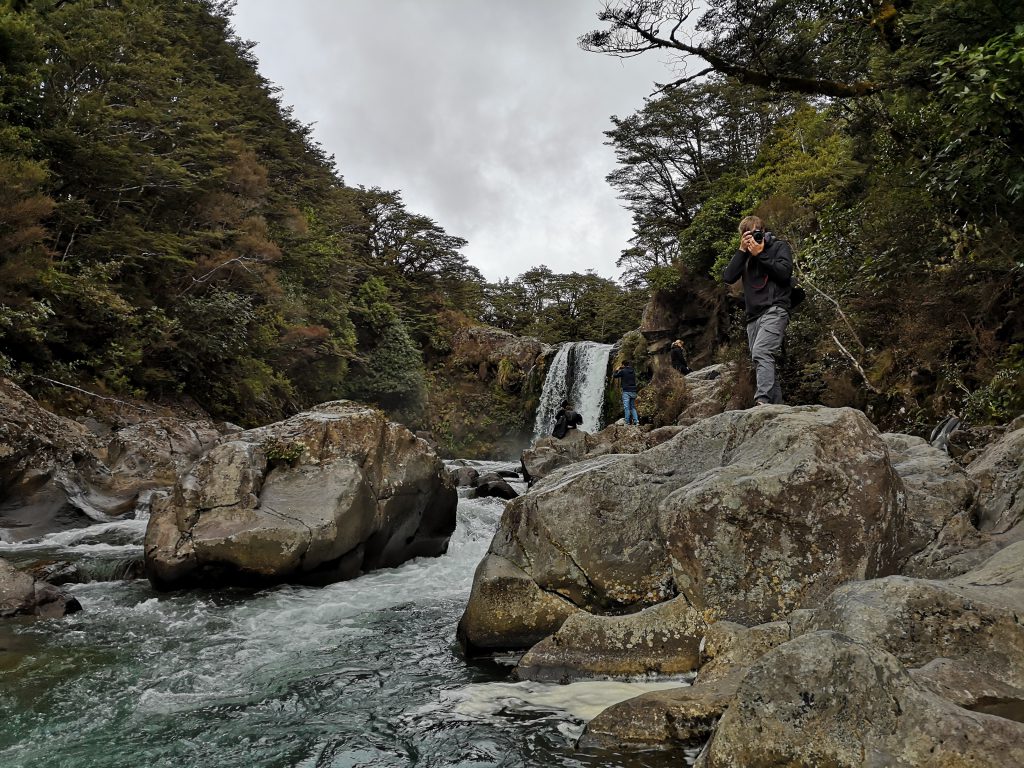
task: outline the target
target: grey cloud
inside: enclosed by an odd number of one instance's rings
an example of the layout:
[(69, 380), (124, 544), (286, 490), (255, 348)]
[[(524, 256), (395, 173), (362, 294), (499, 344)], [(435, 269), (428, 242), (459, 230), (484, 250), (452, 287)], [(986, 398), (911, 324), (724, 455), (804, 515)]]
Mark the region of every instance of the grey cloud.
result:
[(542, 262), (557, 271), (593, 269), (606, 276), (615, 276), (614, 262), (630, 236), (630, 219), (603, 178), (614, 166), (613, 153), (603, 143), (611, 114), (626, 115), (639, 107), (655, 80), (666, 80), (669, 74), (657, 59), (614, 60), (578, 50), (575, 38), (595, 26), (599, 0), (296, 0), (284, 7), (274, 0), (239, 0), (234, 23), (240, 36), (258, 42), (255, 51), (263, 75), (281, 87), (283, 103), (293, 105), (298, 119), (316, 123), (315, 134), (349, 183), (400, 189), (410, 209), (436, 219), (447, 230), (470, 240), (465, 255), (490, 278), (513, 275)]

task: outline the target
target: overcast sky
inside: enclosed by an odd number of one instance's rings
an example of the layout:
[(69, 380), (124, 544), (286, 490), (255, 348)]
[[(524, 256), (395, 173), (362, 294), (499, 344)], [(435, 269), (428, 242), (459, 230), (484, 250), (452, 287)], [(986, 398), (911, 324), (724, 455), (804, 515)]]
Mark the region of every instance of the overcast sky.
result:
[(489, 279), (517, 275), (541, 263), (558, 272), (593, 270), (606, 277), (618, 276), (615, 261), (630, 236), (630, 219), (604, 178), (614, 167), (613, 150), (603, 145), (610, 115), (626, 116), (640, 107), (655, 83), (673, 78), (657, 53), (625, 61), (579, 50), (575, 38), (599, 25), (595, 17), (601, 0), (290, 0), (238, 0), (234, 23), (240, 37), (254, 41), (262, 75), (282, 89), (282, 99), (302, 122), (315, 123), (314, 136), (334, 158), (347, 183), (401, 190), (409, 210), (434, 218), (448, 232), (468, 239), (465, 255)]

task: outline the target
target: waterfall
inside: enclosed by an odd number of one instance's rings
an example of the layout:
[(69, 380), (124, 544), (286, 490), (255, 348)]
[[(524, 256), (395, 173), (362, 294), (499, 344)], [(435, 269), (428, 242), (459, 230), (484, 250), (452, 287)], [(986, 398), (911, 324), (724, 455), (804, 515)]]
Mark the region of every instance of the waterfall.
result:
[(549, 435), (554, 425), (555, 415), (562, 401), (567, 399), (574, 403), (576, 409), (583, 417), (582, 430), (593, 432), (600, 430), (607, 367), (612, 345), (585, 341), (564, 343), (559, 347), (545, 379), (535, 422), (535, 437)]

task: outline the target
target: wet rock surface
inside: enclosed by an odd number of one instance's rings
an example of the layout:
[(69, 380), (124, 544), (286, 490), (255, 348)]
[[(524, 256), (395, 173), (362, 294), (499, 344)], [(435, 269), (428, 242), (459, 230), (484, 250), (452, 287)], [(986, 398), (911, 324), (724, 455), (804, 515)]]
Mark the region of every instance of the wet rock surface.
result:
[(5, 560), (0, 559), (0, 619), (26, 615), (44, 618), (56, 618), (80, 611), (81, 606), (78, 600), (55, 586), (18, 570)]

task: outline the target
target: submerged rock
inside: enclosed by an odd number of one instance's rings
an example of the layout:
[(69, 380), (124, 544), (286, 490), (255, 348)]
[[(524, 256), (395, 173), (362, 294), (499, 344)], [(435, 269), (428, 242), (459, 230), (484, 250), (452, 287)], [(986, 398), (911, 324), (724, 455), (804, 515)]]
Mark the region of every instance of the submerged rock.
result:
[(20, 615), (33, 615), (45, 618), (55, 618), (80, 611), (82, 607), (78, 600), (51, 584), (36, 579), (31, 575), (19, 571), (6, 561), (0, 558), (0, 618), (7, 618)]
[(456, 492), (438, 456), (402, 426), (388, 422), (379, 411), (345, 402), (326, 403), (282, 422), (241, 433), (209, 450), (178, 482), (169, 497), (156, 501), (145, 537), (146, 574), (155, 587), (163, 589), (236, 583), (261, 584), (284, 582), (325, 583), (353, 577), (364, 571), (397, 565), (413, 557), (443, 554), (455, 525)]

